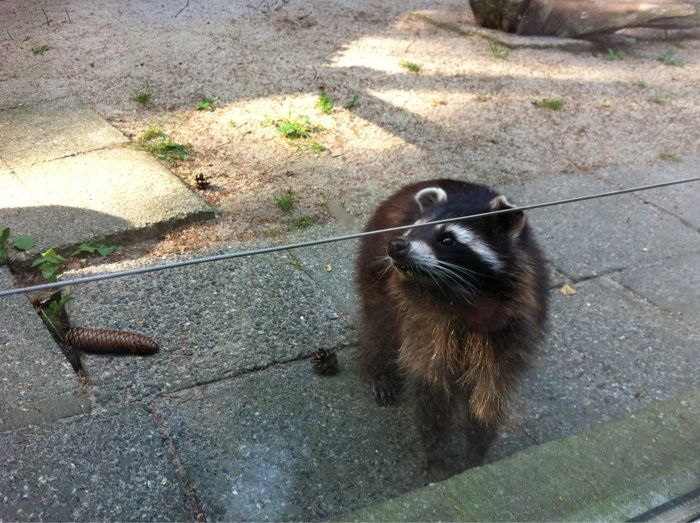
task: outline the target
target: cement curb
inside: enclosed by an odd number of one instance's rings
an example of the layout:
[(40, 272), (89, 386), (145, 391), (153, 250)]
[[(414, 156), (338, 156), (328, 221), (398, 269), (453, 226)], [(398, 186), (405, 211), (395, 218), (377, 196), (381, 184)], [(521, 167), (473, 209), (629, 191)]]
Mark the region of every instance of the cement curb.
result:
[(700, 480), (700, 389), (654, 405), (634, 414), (573, 436), (528, 449), (496, 463), (468, 471), (443, 482), (414, 491), (386, 502), (374, 505), (341, 518), (346, 521), (429, 521), (448, 520), (471, 521), (552, 521), (628, 520), (696, 488)]

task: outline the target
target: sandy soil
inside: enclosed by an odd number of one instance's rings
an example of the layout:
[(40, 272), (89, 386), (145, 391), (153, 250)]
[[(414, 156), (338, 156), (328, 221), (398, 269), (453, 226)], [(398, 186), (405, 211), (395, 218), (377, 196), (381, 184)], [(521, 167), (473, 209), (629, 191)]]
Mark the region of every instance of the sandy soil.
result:
[[(436, 28), (409, 14), (415, 10), (464, 11), (469, 17), (467, 0), (389, 2), (373, 0), (262, 1), (195, 0), (161, 1), (56, 0), (49, 2), (0, 0), (0, 103), (5, 105), (74, 92), (135, 142), (150, 124), (167, 131), (174, 140), (192, 145), (192, 159), (172, 167), (190, 185), (195, 174), (203, 173), (213, 185), (201, 194), (222, 211), (216, 222), (178, 229), (152, 249), (157, 252), (180, 251), (286, 232), (290, 215), (277, 208), (274, 197), (290, 189), (297, 199), (291, 216), (315, 215), (320, 222), (334, 219), (329, 209), (342, 206), (362, 221), (378, 201), (404, 182), (445, 175), (497, 185), (553, 173), (583, 172), (632, 164), (648, 165), (700, 152), (700, 40), (691, 37), (667, 41), (652, 33), (625, 48), (623, 60), (606, 60), (603, 52), (574, 54), (561, 51), (515, 49), (504, 59), (495, 57), (487, 41)], [(274, 121), (304, 115), (323, 129), (304, 142), (290, 142), (278, 133)], [(331, 115), (322, 114), (315, 103), (323, 90), (336, 102)], [(532, 102), (544, 98), (560, 99), (565, 105), (559, 112), (535, 107)], [(219, 96), (213, 110), (195, 111), (195, 103), (204, 96)], [(667, 50), (684, 62), (683, 68), (666, 65), (657, 60)], [(153, 93), (152, 101), (142, 107), (132, 97), (143, 90)], [(404, 60), (421, 65), (417, 74), (400, 66)], [(342, 106), (357, 94), (357, 104), (350, 110)], [(308, 146), (313, 142), (324, 146), (323, 152)], [(42, 46), (49, 46), (41, 55), (31, 51)]]

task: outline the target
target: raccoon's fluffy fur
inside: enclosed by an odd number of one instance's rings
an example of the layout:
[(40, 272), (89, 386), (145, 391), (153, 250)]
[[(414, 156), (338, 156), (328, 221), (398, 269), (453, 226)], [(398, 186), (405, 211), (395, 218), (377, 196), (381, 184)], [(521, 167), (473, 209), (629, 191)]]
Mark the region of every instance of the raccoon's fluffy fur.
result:
[[(409, 230), (363, 237), (356, 271), (361, 304), (361, 368), (371, 384), (378, 403), (389, 404), (405, 388), (415, 405), (419, 431), (422, 436), (431, 472), (440, 477), (481, 462), (506, 411), (508, 399), (531, 354), (543, 338), (547, 306), (547, 276), (544, 260), (522, 211), (448, 224), (414, 227)], [(468, 215), (512, 207), (505, 198), (485, 186), (445, 179), (415, 183), (399, 190), (380, 205), (366, 227), (368, 231)], [(459, 466), (447, 454), (448, 440), (457, 429), (466, 435), (466, 455)]]

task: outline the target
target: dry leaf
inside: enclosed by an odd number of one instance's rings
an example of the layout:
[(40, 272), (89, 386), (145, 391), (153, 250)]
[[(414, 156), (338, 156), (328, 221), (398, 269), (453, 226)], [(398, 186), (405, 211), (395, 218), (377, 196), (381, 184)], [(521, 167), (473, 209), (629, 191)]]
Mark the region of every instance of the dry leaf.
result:
[(560, 288), (560, 293), (566, 296), (568, 296), (575, 295), (577, 291), (574, 287), (569, 284), (565, 284)]
[(325, 270), (328, 272), (331, 272), (333, 269), (332, 263), (331, 265), (330, 263), (325, 266)]

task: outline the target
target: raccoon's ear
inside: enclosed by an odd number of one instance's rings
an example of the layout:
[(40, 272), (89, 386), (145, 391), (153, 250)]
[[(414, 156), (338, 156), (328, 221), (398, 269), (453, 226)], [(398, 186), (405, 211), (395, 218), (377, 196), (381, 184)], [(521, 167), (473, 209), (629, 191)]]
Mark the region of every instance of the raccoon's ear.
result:
[[(516, 236), (522, 231), (526, 223), (526, 218), (523, 211), (514, 211), (516, 212), (502, 214), (495, 217), (504, 231)], [(505, 196), (499, 195), (491, 200), (489, 204), (490, 210), (494, 211), (513, 208), (514, 206), (509, 202)]]
[(427, 187), (417, 192), (414, 197), (420, 208), (421, 212), (424, 212), (428, 209), (439, 203), (443, 203), (447, 201), (447, 194), (441, 187)]

